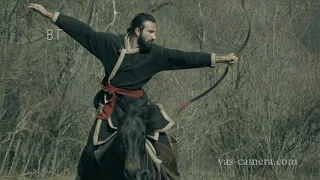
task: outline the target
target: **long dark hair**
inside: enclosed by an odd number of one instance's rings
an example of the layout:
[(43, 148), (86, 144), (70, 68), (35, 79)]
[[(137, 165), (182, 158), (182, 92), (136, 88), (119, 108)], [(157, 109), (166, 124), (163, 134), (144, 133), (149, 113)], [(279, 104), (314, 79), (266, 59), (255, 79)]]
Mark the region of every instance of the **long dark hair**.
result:
[(127, 33), (129, 33), (129, 35), (133, 34), (135, 33), (135, 29), (138, 28), (139, 28), (141, 32), (142, 31), (144, 27), (144, 22), (149, 21), (154, 22), (152, 23), (156, 23), (156, 19), (150, 14), (146, 13), (140, 13), (138, 14), (132, 19), (130, 27), (127, 29)]

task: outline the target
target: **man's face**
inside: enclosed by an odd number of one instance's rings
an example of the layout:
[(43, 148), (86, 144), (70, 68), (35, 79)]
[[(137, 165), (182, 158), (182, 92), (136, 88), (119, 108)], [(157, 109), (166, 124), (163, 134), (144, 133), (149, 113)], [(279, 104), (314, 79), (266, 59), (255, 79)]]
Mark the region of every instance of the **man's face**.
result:
[(155, 36), (156, 30), (156, 23), (154, 23), (150, 21), (146, 21), (145, 23), (144, 21), (144, 27), (140, 35), (140, 36), (144, 41), (146, 43), (152, 43), (156, 38), (156, 34)]
[(149, 52), (151, 49), (152, 42), (156, 39), (156, 34), (155, 36), (156, 28), (156, 24), (150, 21), (146, 21), (145, 23), (144, 21), (144, 27), (141, 32), (140, 30), (138, 41), (138, 42), (140, 49), (141, 52)]

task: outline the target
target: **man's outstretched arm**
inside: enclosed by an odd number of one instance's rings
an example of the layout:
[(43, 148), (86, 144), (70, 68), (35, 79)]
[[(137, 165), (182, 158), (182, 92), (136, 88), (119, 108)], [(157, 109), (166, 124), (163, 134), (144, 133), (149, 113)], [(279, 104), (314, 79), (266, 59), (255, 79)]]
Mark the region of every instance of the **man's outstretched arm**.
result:
[(217, 63), (230, 63), (232, 64), (237, 63), (238, 58), (232, 54), (231, 54), (224, 56), (218, 56), (214, 53), (194, 52), (186, 52), (179, 50), (171, 49), (160, 47), (160, 52), (162, 53), (158, 56), (163, 58), (159, 63), (160, 71), (165, 70), (191, 69), (193, 68), (214, 67), (215, 67)]
[(72, 17), (62, 14), (58, 12), (53, 13), (46, 10), (42, 5), (32, 3), (27, 6), (27, 7), (32, 10), (49, 19), (65, 32), (78, 42), (89, 51), (98, 58), (100, 59), (102, 55), (105, 48), (107, 42), (113, 35), (109, 33), (96, 32), (88, 25)]

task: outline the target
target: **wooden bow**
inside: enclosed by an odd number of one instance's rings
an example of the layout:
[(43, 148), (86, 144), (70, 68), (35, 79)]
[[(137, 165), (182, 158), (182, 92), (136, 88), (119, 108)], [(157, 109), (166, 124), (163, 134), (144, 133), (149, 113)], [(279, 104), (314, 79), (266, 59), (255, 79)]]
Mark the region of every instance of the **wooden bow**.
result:
[[(202, 93), (194, 98), (188, 101), (182, 106), (181, 107), (178, 112), (179, 113), (183, 110), (193, 102), (203, 97), (216, 87), (226, 76), (228, 72), (228, 71), (231, 67), (231, 64), (228, 64), (225, 71), (215, 84), (207, 90)], [(249, 40), (249, 38), (251, 34), (251, 25), (249, 17), (245, 10), (244, 6), (245, 4), (245, 0), (240, 0), (242, 1), (241, 6), (245, 14), (248, 24), (248, 31), (247, 36), (245, 41), (239, 49), (235, 54), (237, 56), (241, 55), (240, 54), (247, 44)]]

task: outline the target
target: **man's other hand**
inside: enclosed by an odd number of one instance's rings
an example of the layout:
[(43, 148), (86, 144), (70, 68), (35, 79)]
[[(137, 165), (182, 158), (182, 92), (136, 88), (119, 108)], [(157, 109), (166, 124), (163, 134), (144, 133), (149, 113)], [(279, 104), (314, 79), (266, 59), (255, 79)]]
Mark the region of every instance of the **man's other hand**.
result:
[(53, 13), (50, 12), (45, 9), (42, 5), (33, 3), (29, 3), (31, 4), (28, 4), (27, 8), (28, 8), (34, 11), (39, 13), (41, 15), (50, 19), (54, 18), (53, 17)]
[(234, 64), (238, 62), (238, 57), (233, 54), (235, 53), (232, 53), (230, 54), (226, 56), (225, 55), (225, 59), (227, 62), (225, 63)]
[(233, 54), (235, 53), (231, 53), (231, 54), (224, 56), (216, 56), (216, 63), (225, 63), (234, 64), (238, 62), (238, 57)]

